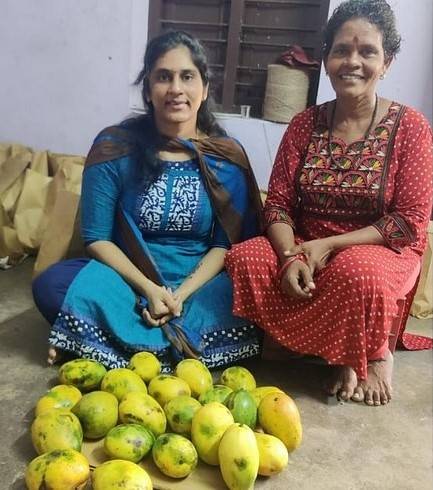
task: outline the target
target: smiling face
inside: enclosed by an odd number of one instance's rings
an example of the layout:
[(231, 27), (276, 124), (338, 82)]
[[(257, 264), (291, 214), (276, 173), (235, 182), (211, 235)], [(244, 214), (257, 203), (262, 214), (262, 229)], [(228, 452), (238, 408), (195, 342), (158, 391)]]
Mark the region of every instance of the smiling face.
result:
[(197, 114), (201, 104), (208, 96), (208, 85), (203, 82), (199, 71), (192, 60), (190, 50), (183, 45), (168, 51), (157, 60), (152, 69), (149, 76), (149, 90), (145, 97), (153, 105), (155, 121), (158, 129), (162, 134), (187, 138), (197, 136)]
[(338, 97), (374, 97), (378, 80), (386, 71), (391, 61), (386, 61), (382, 41), (382, 34), (375, 25), (362, 18), (356, 18), (345, 22), (337, 32), (329, 53), (325, 61), (325, 67), (328, 73), (333, 87)]

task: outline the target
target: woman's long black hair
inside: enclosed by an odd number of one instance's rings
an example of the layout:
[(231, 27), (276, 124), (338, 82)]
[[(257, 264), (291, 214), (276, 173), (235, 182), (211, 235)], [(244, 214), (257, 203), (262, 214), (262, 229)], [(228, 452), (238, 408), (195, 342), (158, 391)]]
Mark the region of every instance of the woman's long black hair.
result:
[[(141, 87), (143, 103), (147, 110), (145, 115), (126, 120), (123, 124), (134, 134), (139, 150), (139, 156), (144, 181), (148, 186), (157, 179), (161, 173), (162, 169), (158, 162), (156, 155), (158, 150), (162, 148), (165, 138), (158, 132), (155, 122), (153, 105), (147, 100), (149, 93), (149, 76), (158, 59), (170, 50), (182, 46), (188, 47), (193, 63), (198, 69), (204, 85), (208, 84), (210, 76), (205, 50), (201, 43), (194, 37), (183, 31), (170, 31), (153, 38), (147, 45), (143, 62), (143, 67), (133, 84)], [(210, 109), (209, 97), (202, 102), (197, 115), (197, 126), (200, 131), (210, 136), (223, 136), (227, 134), (217, 121)]]

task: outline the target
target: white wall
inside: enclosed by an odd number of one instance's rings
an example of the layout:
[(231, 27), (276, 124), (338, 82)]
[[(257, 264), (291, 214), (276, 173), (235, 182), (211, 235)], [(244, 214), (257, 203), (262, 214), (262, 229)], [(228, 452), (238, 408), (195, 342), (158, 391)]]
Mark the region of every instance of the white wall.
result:
[(275, 157), (280, 141), (288, 124), (279, 124), (260, 119), (235, 117), (221, 114), (217, 116), (218, 121), (227, 131), (231, 135), (237, 138), (244, 146), (251, 162), (258, 184), (261, 189), (266, 189), (268, 184), (269, 179)]
[[(385, 97), (411, 106), (423, 112), (433, 124), (433, 87), (432, 83), (433, 77), (433, 30), (432, 26), (433, 0), (388, 0), (395, 13), (399, 32), (402, 37), (402, 43), (401, 50), (388, 71), (386, 79), (380, 82), (378, 92)], [(317, 102), (321, 102), (335, 98), (332, 88), (322, 69)], [(330, 15), (336, 6), (340, 4), (342, 0), (330, 0)]]
[[(128, 114), (128, 95), (131, 26), (131, 0), (2, 0), (0, 12), (0, 56), (1, 64), (0, 93), (0, 141), (15, 141), (40, 149), (48, 149), (59, 152), (83, 154), (87, 152), (92, 139), (100, 129), (109, 124), (120, 120)], [(143, 29), (147, 31), (147, 17), (142, 20)]]
[[(37, 148), (67, 153), (85, 154), (95, 134), (105, 126), (121, 120), (129, 113), (137, 95), (130, 92), (130, 84), (139, 70), (147, 35), (148, 0), (2, 0), (0, 12), (0, 59), (2, 71), (0, 81), (0, 142), (15, 141)], [(380, 91), (383, 95), (411, 105), (421, 110), (432, 120), (432, 0), (390, 0), (395, 9), (404, 40), (402, 51), (395, 62), (387, 79), (381, 83)], [(261, 187), (266, 187), (274, 156), (285, 125), (252, 119), (245, 120), (223, 116), (220, 121), (247, 149)], [(319, 89), (319, 101), (331, 99), (334, 95), (328, 81), (322, 78)], [(330, 0), (332, 10), (341, 0)]]

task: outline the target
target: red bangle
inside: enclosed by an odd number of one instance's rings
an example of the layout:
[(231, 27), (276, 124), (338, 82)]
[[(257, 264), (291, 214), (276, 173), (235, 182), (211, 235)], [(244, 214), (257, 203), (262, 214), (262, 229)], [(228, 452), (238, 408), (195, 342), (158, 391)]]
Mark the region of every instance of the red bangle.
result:
[(280, 268), (277, 275), (279, 281), (281, 281), (283, 275), (290, 265), (297, 260), (301, 260), (302, 262), (306, 263), (306, 258), (304, 253), (299, 253), (295, 255), (288, 258)]

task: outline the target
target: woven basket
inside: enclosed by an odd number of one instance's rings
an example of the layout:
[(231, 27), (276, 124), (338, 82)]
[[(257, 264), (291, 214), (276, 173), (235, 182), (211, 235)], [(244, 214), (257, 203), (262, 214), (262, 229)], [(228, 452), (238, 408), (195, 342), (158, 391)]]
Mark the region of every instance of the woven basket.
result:
[(263, 110), (263, 117), (268, 120), (283, 123), (288, 123), (294, 115), (302, 111), (306, 108), (309, 85), (309, 77), (307, 72), (303, 70), (279, 64), (272, 64), (268, 65), (266, 89)]

